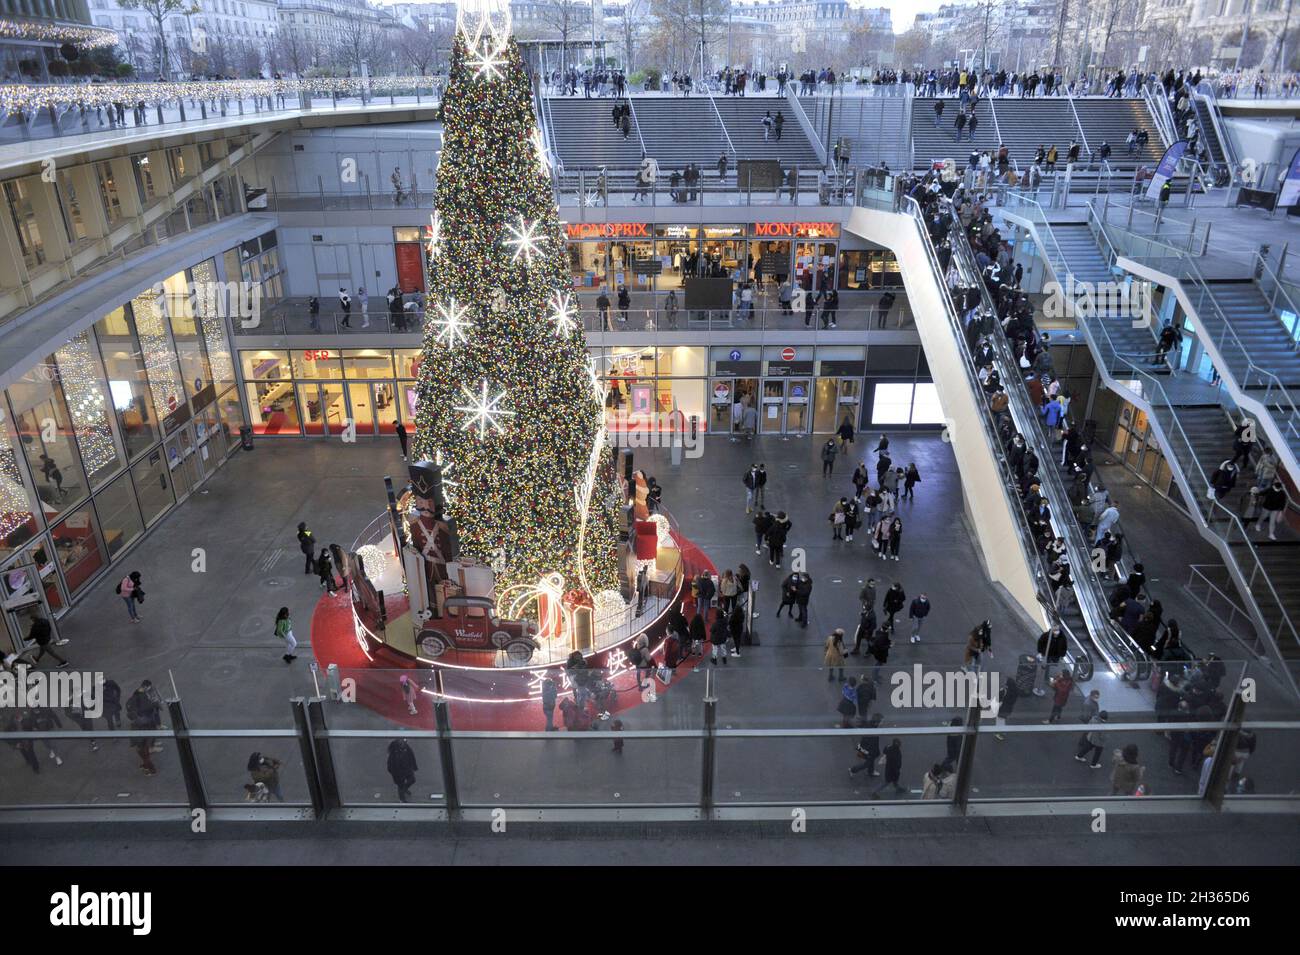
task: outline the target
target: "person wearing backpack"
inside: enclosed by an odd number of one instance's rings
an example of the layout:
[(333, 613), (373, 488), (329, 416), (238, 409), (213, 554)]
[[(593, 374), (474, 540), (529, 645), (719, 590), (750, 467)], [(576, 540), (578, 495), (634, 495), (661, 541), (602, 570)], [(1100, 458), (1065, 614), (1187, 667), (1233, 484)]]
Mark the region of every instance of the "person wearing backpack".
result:
[(931, 770), (926, 773), (923, 779), (921, 799), (926, 800), (932, 800), (951, 799), (954, 792), (953, 780), (955, 775), (943, 764), (934, 764)]
[(118, 583), (115, 592), (126, 602), (130, 621), (135, 624), (140, 619), (135, 604), (143, 601), (144, 594), (141, 585), (142, 577), (139, 571), (133, 571)]

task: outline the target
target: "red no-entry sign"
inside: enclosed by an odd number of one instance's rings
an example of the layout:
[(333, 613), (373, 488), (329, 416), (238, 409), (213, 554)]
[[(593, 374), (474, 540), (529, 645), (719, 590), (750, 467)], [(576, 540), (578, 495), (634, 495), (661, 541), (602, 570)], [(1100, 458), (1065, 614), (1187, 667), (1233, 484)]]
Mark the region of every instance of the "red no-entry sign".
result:
[(780, 354), (783, 361), (793, 361), (796, 353), (794, 347), (785, 347)]

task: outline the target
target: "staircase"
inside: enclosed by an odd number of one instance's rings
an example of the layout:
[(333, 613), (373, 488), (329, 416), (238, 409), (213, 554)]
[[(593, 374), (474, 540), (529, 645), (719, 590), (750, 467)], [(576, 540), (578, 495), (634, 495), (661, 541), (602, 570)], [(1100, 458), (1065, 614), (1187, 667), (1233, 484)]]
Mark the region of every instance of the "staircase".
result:
[(970, 153), (974, 150), (997, 152), (999, 144), (988, 99), (979, 100), (974, 110), (978, 120), (974, 142), (970, 141), (969, 130), (963, 130), (961, 142), (957, 142), (954, 121), (959, 111), (958, 100), (951, 98), (943, 98), (945, 108), (939, 127), (934, 126), (934, 98), (914, 98), (912, 102), (912, 129), (915, 169), (929, 169), (934, 161), (953, 159), (961, 166), (965, 166)]
[(550, 118), (553, 147), (566, 170), (594, 169), (604, 165), (611, 168), (636, 167), (641, 160), (641, 147), (637, 124), (640, 109), (633, 115), (631, 131), (626, 139), (613, 123), (611, 112), (616, 104), (627, 100), (548, 97), (547, 111)]
[[(706, 169), (714, 167), (724, 150), (733, 166), (737, 159), (779, 159), (784, 166), (797, 165), (811, 169), (821, 167), (816, 151), (802, 128), (786, 108), (781, 141), (764, 142), (761, 120), (767, 110), (775, 116), (785, 100), (769, 97), (748, 99), (700, 96), (684, 97), (650, 97), (635, 97), (632, 130), (626, 141), (612, 122), (611, 112), (617, 100), (558, 97), (547, 98), (554, 148), (566, 170), (637, 167), (641, 157), (641, 141), (665, 172), (693, 162)], [(727, 135), (736, 148), (733, 156), (729, 151)]]
[[(1088, 99), (1075, 98), (1074, 105), (1090, 148), (1098, 149), (1103, 141), (1109, 142), (1112, 148), (1110, 163), (1113, 168), (1129, 170), (1141, 165), (1157, 164), (1165, 148), (1159, 128), (1143, 99)], [(1149, 136), (1147, 146), (1130, 158), (1124, 141), (1133, 129), (1145, 130)]]
[[(786, 167), (793, 165), (809, 169), (819, 168), (821, 164), (816, 150), (784, 100), (765, 97), (748, 98), (738, 97), (713, 97), (736, 153), (734, 160), (759, 159), (777, 159)], [(774, 117), (780, 112), (784, 117), (781, 141), (764, 140), (762, 120), (768, 112)], [(671, 134), (677, 138), (688, 138), (694, 134), (693, 127), (683, 127), (678, 124)], [(654, 101), (660, 104), (675, 104), (677, 100), (666, 99)], [(643, 116), (643, 122), (648, 129), (650, 120)], [(714, 163), (718, 158), (716, 154), (712, 158)], [(644, 112), (639, 103), (638, 110)]]
[(855, 166), (877, 166), (883, 162), (894, 170), (907, 169), (912, 160), (909, 139), (910, 99), (902, 96), (843, 97), (807, 96), (799, 99), (814, 130), (823, 137), (828, 150), (832, 150), (840, 137), (848, 139), (851, 145), (851, 163)]
[[(1283, 388), (1300, 390), (1300, 357), (1295, 340), (1282, 324), (1259, 286), (1253, 281), (1215, 282), (1208, 282), (1209, 293), (1220, 309), (1200, 316), (1207, 330), (1213, 335), (1220, 330), (1224, 318), (1231, 324), (1233, 334), (1244, 345), (1251, 363), (1276, 375)], [(1251, 381), (1242, 388), (1263, 388), (1265, 383)]]
[[(1283, 567), (1291, 545), (1268, 546), (1251, 536), (1234, 511), (1245, 481), (1223, 503), (1208, 498), (1209, 476), (1221, 462), (1232, 456), (1233, 421), (1243, 417), (1223, 388), (1211, 389), (1192, 375), (1164, 368), (1159, 376), (1142, 356), (1151, 354), (1154, 332), (1144, 323), (1137, 329), (1128, 317), (1087, 311), (1078, 318), (1107, 386), (1145, 410), (1200, 534), (1218, 548), (1242, 597), (1252, 611), (1263, 650), (1274, 659), (1293, 687), (1300, 663), (1300, 641), (1294, 625), (1300, 618), (1300, 591), (1289, 566)], [(1109, 250), (1097, 243), (1107, 241), (1089, 226), (1048, 225), (1043, 210), (1026, 198), (1012, 195), (1002, 215), (1032, 230), (1053, 279), (1062, 282), (1073, 273), (1076, 282), (1095, 281), (1109, 273)], [(1270, 570), (1281, 569), (1281, 576), (1275, 582)]]

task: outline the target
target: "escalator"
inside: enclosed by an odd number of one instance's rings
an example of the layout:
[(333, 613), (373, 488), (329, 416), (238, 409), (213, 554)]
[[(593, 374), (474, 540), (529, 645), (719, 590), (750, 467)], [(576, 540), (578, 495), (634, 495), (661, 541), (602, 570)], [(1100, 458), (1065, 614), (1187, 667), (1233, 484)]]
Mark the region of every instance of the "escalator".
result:
[[(1065, 554), (1073, 582), (1074, 600), (1060, 599), (1061, 591), (1050, 601), (1053, 615), (1071, 635), (1089, 640), (1097, 660), (1127, 679), (1142, 680), (1148, 673), (1148, 658), (1141, 648), (1110, 620), (1108, 596), (1097, 568), (1090, 537), (1079, 519), (1057, 463), (1061, 454), (1053, 448), (1045, 425), (1027, 389), (1017, 357), (997, 317), (996, 303), (979, 269), (966, 234), (951, 203), (946, 203), (949, 220), (949, 243), (963, 286), (980, 291), (978, 337), (991, 344), (994, 367), (1010, 399), (1007, 410), (1014, 427), (1039, 460), (1038, 483), (1051, 512), (1051, 524), (1056, 537), (1065, 542)], [(1034, 544), (1045, 574), (1047, 559)], [(968, 351), (976, 334), (966, 339)], [(1017, 486), (1011, 491), (1019, 499)]]

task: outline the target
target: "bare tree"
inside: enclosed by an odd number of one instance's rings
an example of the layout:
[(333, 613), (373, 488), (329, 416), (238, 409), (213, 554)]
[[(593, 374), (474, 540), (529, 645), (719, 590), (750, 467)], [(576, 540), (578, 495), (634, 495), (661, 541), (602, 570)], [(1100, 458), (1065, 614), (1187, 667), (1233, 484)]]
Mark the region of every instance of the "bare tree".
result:
[(924, 29), (914, 27), (896, 37), (894, 46), (896, 65), (902, 68), (916, 67), (921, 68), (932, 65), (932, 51), (934, 44), (930, 33)]
[(282, 27), (277, 33), (267, 51), (268, 59), (273, 70), (284, 74), (291, 73), (299, 77), (303, 76), (307, 67), (315, 62), (316, 57), (299, 32), (291, 27)]
[(435, 20), (432, 27), (427, 22), (419, 21), (411, 28), (405, 28), (400, 33), (397, 46), (402, 58), (423, 77), (429, 70), (437, 68), (439, 48), (447, 43), (449, 34), (444, 28), (443, 20)]
[(188, 15), (200, 12), (199, 6), (189, 0), (117, 0), (119, 7), (143, 12), (153, 21), (156, 34), (158, 72), (165, 80), (170, 78), (170, 60), (164, 26), (166, 20), (174, 15)]
[(339, 31), (334, 50), (336, 63), (350, 72), (354, 70), (360, 75), (363, 63), (372, 63), (376, 60), (380, 45), (377, 31), (372, 23), (360, 17), (351, 17), (340, 20)]
[(716, 44), (725, 33), (728, 0), (653, 0), (652, 15), (668, 29), (679, 33), (686, 49), (679, 51), (678, 55), (687, 64), (704, 63), (703, 69), (708, 70), (710, 65), (709, 48), (711, 44)]
[(635, 70), (634, 58), (636, 50), (635, 46), (637, 38), (637, 22), (642, 8), (649, 0), (625, 0), (620, 17), (620, 24), (624, 54), (623, 59), (623, 66), (628, 75)]
[(569, 40), (585, 25), (589, 25), (591, 21), (591, 4), (573, 0), (543, 0), (537, 6), (537, 16), (560, 39), (562, 66), (569, 66), (568, 54)]

